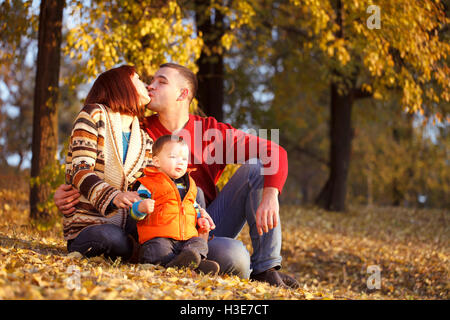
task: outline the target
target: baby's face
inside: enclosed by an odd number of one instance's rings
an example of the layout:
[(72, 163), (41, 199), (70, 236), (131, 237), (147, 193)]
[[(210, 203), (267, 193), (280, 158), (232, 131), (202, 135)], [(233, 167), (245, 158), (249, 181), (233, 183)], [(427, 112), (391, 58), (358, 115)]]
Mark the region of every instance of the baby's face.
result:
[(163, 147), (157, 156), (153, 156), (153, 162), (155, 166), (159, 167), (159, 170), (165, 173), (173, 179), (177, 179), (183, 176), (186, 172), (188, 164), (189, 152), (188, 146), (175, 142), (167, 142)]

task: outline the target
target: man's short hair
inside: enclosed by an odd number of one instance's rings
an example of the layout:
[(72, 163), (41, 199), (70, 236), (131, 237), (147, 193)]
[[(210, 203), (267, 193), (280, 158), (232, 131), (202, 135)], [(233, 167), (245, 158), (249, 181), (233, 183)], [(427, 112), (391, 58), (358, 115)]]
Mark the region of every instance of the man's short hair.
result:
[(188, 68), (184, 66), (178, 64), (172, 63), (165, 63), (161, 65), (160, 64), (160, 68), (165, 68), (165, 67), (169, 68), (176, 69), (180, 74), (187, 82), (190, 88), (189, 88), (191, 92), (189, 101), (190, 103), (195, 96), (197, 92), (198, 88), (198, 81), (196, 75)]
[(182, 137), (174, 135), (163, 135), (156, 140), (152, 146), (152, 156), (156, 156), (160, 153), (164, 146), (166, 144), (170, 142), (175, 142), (180, 144), (184, 146), (188, 146), (186, 142), (184, 141)]

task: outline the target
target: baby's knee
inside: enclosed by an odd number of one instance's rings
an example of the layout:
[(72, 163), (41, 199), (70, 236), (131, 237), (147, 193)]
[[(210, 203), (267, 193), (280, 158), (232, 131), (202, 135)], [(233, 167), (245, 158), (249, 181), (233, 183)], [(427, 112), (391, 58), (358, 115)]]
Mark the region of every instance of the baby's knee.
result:
[(169, 238), (154, 238), (147, 241), (140, 246), (139, 255), (139, 262), (142, 263), (160, 264), (163, 265), (170, 261), (174, 256), (173, 250), (172, 243)]

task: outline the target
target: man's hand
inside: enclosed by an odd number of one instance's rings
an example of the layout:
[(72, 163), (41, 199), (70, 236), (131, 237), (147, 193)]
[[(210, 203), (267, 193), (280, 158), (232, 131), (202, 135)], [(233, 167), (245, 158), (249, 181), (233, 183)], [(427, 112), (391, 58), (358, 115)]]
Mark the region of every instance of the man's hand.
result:
[(131, 207), (134, 202), (138, 201), (142, 200), (141, 199), (138, 193), (134, 191), (135, 192), (122, 192), (117, 195), (113, 200), (113, 204), (118, 208), (127, 208)]
[(278, 188), (267, 187), (263, 189), (263, 193), (261, 202), (256, 212), (256, 224), (258, 232), (260, 236), (265, 232), (269, 232), (269, 230), (274, 228), (278, 225), (279, 215)]
[(59, 210), (65, 215), (72, 213), (76, 210), (75, 205), (79, 202), (79, 198), (81, 195), (78, 190), (74, 188), (70, 185), (63, 184), (56, 189), (54, 196), (54, 200), (55, 204)]

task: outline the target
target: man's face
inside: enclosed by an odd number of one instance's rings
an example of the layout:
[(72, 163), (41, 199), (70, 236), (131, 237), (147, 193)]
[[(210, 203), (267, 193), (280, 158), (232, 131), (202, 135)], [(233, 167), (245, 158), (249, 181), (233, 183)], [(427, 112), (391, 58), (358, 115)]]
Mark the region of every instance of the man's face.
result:
[(188, 166), (189, 150), (188, 146), (179, 143), (174, 141), (172, 141), (165, 144), (157, 155), (153, 157), (152, 161), (155, 166), (159, 168), (159, 170), (165, 173), (173, 179), (177, 179), (183, 176), (186, 172)]
[(151, 101), (148, 107), (151, 111), (159, 112), (165, 109), (177, 107), (177, 100), (182, 93), (182, 89), (180, 85), (180, 76), (177, 70), (172, 68), (165, 67), (158, 70), (155, 74), (151, 82), (147, 87)]

